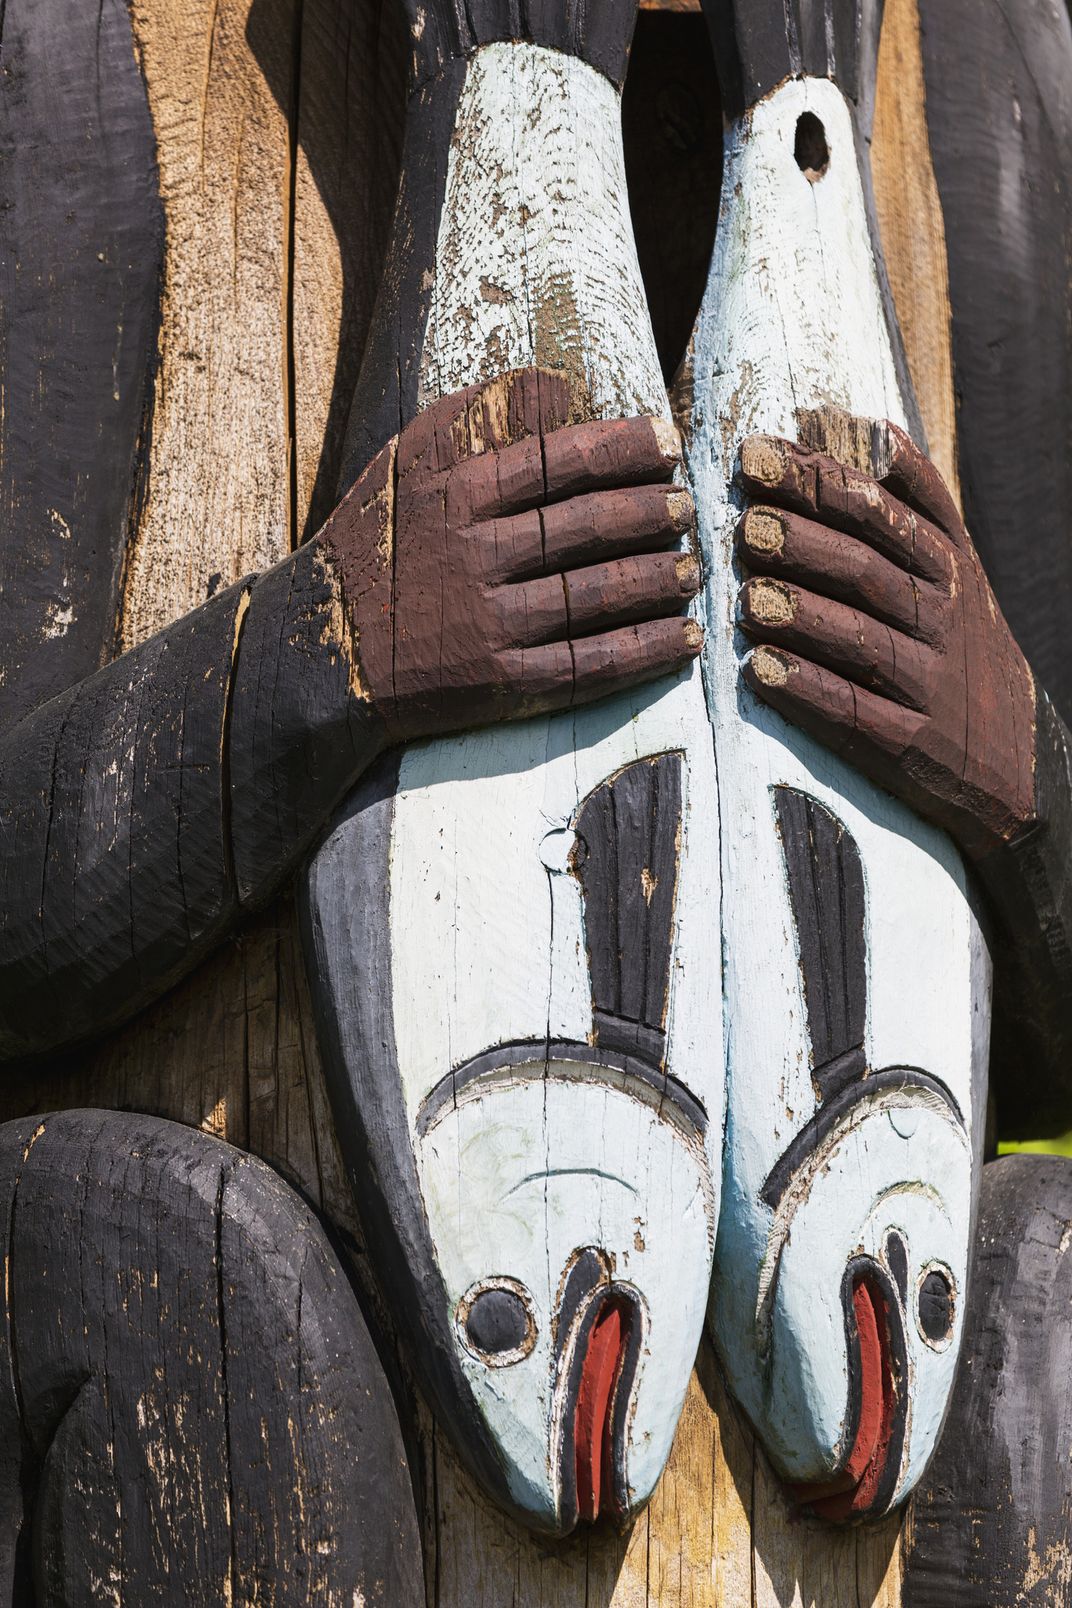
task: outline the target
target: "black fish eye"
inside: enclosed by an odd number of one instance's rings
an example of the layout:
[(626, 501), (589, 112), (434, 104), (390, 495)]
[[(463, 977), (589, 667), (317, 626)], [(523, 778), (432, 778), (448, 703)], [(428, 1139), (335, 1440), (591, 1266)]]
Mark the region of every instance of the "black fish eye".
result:
[(925, 1340), (933, 1346), (940, 1347), (949, 1339), (952, 1333), (955, 1309), (955, 1293), (950, 1277), (944, 1270), (932, 1267), (924, 1276), (919, 1286), (917, 1299), (919, 1329)]
[(503, 1366), (522, 1360), (531, 1350), (536, 1338), (536, 1327), (531, 1296), (524, 1286), (512, 1279), (496, 1278), (483, 1281), (471, 1287), (459, 1304), (457, 1315), (458, 1326), (463, 1340), (469, 1350), (491, 1366)]

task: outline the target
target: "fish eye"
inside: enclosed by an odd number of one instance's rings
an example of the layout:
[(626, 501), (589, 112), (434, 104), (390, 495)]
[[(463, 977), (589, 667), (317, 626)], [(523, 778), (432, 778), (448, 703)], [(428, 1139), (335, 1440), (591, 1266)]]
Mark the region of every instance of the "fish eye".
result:
[(923, 1339), (934, 1349), (943, 1349), (952, 1336), (955, 1310), (955, 1291), (949, 1271), (936, 1265), (924, 1270), (917, 1292), (918, 1326)]
[(489, 1366), (499, 1367), (511, 1365), (527, 1357), (535, 1344), (537, 1329), (532, 1298), (528, 1290), (518, 1281), (503, 1276), (478, 1281), (466, 1293), (458, 1304), (456, 1320), (461, 1339), (471, 1353)]

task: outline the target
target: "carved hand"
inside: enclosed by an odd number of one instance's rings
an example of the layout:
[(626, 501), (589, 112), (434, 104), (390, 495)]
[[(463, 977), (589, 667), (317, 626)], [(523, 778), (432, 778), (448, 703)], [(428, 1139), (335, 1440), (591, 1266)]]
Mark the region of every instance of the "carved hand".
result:
[(958, 509), (934, 467), (902, 430), (886, 423), (875, 430), (873, 454), (882, 476), (878, 479), (787, 441), (754, 436), (741, 447), (742, 481), (752, 503), (737, 527), (738, 553), (753, 575), (741, 589), (741, 625), (759, 644), (745, 665), (744, 676), (756, 693), (930, 820), (948, 829), (968, 855), (979, 857), (1028, 826), (1034, 815), (1035, 694), (1031, 673), (999, 609)]
[(435, 402), (375, 457), (318, 538), (341, 584), (358, 693), (382, 719), (388, 742), (410, 740), (458, 728), (571, 707), (679, 669), (700, 650), (701, 628), (679, 614), (700, 585), (697, 561), (673, 549), (693, 520), (692, 499), (669, 483), (679, 462), (679, 440), (672, 424), (650, 418), (564, 425), (571, 397), (564, 379), (527, 369)]

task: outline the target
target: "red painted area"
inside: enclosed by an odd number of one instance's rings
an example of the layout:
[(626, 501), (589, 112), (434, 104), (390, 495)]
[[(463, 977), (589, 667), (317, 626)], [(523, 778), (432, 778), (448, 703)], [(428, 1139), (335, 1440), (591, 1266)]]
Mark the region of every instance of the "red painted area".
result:
[(816, 1515), (837, 1522), (868, 1512), (873, 1505), (886, 1463), (896, 1415), (896, 1393), (890, 1354), (888, 1321), (885, 1300), (879, 1287), (865, 1277), (853, 1287), (853, 1303), (859, 1346), (861, 1390), (860, 1418), (853, 1446), (838, 1478), (827, 1483), (794, 1488), (794, 1496)]
[(611, 1417), (614, 1389), (619, 1374), (628, 1332), (628, 1321), (619, 1304), (611, 1302), (604, 1306), (590, 1334), (581, 1376), (574, 1419), (575, 1463), (578, 1515), (581, 1520), (594, 1521), (602, 1512), (613, 1509), (612, 1430)]

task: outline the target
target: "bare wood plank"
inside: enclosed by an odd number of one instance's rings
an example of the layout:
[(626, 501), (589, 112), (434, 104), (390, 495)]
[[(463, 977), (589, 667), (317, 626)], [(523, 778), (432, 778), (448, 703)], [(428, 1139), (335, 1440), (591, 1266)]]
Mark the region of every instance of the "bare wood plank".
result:
[(959, 497), (948, 270), (944, 218), (929, 147), (918, 0), (886, 0), (878, 60), (871, 166), (883, 251), (916, 397), (927, 434), (930, 454), (950, 489)]
[[(292, 524), (289, 487), (287, 309), (290, 241), (291, 150), (286, 105), (278, 105), (248, 40), (249, 0), (135, 0), (132, 17), (156, 135), (167, 233), (159, 371), (146, 509), (130, 553), (122, 607), (121, 646), (130, 647), (236, 578), (267, 567), (290, 549)], [(293, 0), (276, 0), (266, 35), (275, 58), (290, 59), (297, 11)]]

